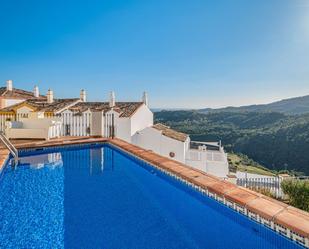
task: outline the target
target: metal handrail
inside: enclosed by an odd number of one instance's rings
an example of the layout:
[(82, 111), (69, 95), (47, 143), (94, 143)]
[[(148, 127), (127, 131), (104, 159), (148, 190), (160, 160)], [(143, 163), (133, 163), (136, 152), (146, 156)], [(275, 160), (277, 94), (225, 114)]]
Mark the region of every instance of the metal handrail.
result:
[(15, 163), (17, 164), (18, 162), (18, 151), (15, 147), (9, 140), (1, 130), (0, 135), (0, 139), (5, 146), (10, 152), (13, 155)]

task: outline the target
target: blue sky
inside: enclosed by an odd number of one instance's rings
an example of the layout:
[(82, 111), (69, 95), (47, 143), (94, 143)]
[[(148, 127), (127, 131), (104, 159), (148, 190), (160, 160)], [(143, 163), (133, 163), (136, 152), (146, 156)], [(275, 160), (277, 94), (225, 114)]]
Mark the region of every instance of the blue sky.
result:
[(115, 90), (117, 100), (138, 100), (145, 89), (148, 93), (152, 107), (185, 107), (192, 108), (265, 103), (284, 98), (309, 94), (309, 1), (305, 0), (174, 0), (142, 0), (124, 1), (110, 0), (86, 1), (56, 0), (50, 1), (18, 0), (0, 1), (0, 81), (4, 85), (6, 79), (13, 79), (15, 87), (31, 90), (35, 84), (39, 85), (41, 92), (45, 93), (48, 88), (52, 88), (56, 97), (77, 97), (81, 88), (86, 89), (89, 100), (106, 100), (110, 90)]

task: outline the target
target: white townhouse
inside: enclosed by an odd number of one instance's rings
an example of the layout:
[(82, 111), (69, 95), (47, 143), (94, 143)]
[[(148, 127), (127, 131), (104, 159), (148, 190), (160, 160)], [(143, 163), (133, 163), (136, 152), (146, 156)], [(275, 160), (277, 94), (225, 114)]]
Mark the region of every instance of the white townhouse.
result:
[[(63, 135), (71, 135), (75, 136), (84, 135), (88, 135), (108, 137), (117, 137), (131, 143), (133, 135), (140, 130), (150, 126), (153, 124), (153, 112), (148, 108), (147, 95), (145, 92), (143, 95), (142, 101), (138, 102), (115, 102), (115, 94), (111, 92), (109, 102), (87, 102), (81, 101), (68, 108), (60, 114), (63, 121)], [(89, 118), (89, 125), (87, 119), (87, 115)]]
[(54, 98), (54, 94), (52, 90), (48, 90), (46, 96), (39, 95), (38, 88), (35, 87), (33, 93), (14, 88), (13, 92), (25, 93), (25, 95), (19, 95), (20, 99), (16, 102), (6, 102), (13, 104), (0, 109), (0, 131), (5, 131), (6, 136), (10, 138), (22, 138), (49, 139), (62, 136), (91, 136), (116, 137), (139, 146), (193, 167), (220, 177), (225, 177), (229, 174), (228, 167), (227, 156), (223, 148), (220, 143), (207, 143), (191, 141), (188, 135), (174, 130), (167, 126), (153, 123), (153, 114), (148, 105), (148, 96), (144, 91), (141, 101), (133, 102), (117, 102), (113, 91), (110, 94), (107, 102), (91, 102), (87, 101), (85, 90), (81, 90), (79, 98), (68, 98), (60, 99)]
[[(52, 90), (48, 90), (47, 97), (43, 99), (32, 98), (16, 104), (0, 109), (0, 125), (2, 131), (6, 130), (7, 135), (11, 138), (41, 138), (48, 139), (57, 136), (94, 136), (117, 137), (131, 143), (132, 136), (138, 131), (153, 124), (153, 114), (147, 104), (147, 94), (144, 92), (143, 99), (139, 102), (116, 102), (114, 93), (110, 93), (110, 98), (108, 102), (86, 102), (86, 93), (81, 89), (80, 98), (55, 99)], [(61, 124), (57, 128), (57, 132), (48, 133), (46, 125), (56, 122)], [(12, 121), (9, 129), (5, 129), (7, 121)], [(34, 129), (45, 130), (45, 134), (37, 131)]]
[(46, 97), (39, 94), (39, 90), (37, 86), (34, 87), (34, 91), (33, 92), (27, 91), (21, 89), (17, 89), (13, 87), (13, 81), (11, 80), (7, 80), (6, 83), (6, 87), (0, 87), (0, 108), (2, 108), (19, 103), (25, 101), (25, 100), (35, 98), (39, 99), (43, 99)]

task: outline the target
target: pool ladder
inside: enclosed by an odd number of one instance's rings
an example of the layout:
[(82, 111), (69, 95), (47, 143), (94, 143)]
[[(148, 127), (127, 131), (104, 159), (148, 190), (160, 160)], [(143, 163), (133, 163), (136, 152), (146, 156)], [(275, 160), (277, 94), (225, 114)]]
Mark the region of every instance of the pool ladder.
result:
[(0, 135), (0, 139), (5, 146), (10, 152), (12, 155), (14, 159), (13, 162), (13, 166), (16, 166), (17, 165), (19, 160), (18, 157), (18, 151), (15, 147), (9, 140), (1, 130)]

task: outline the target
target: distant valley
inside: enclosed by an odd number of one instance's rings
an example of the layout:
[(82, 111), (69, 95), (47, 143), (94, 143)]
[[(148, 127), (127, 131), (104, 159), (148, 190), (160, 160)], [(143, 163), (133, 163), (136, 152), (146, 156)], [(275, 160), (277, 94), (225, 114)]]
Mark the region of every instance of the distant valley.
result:
[(280, 101), (265, 105), (255, 105), (239, 107), (230, 107), (218, 109), (184, 110), (176, 110), (155, 112), (155, 120), (166, 124), (177, 130), (190, 134), (192, 140), (205, 141), (214, 141), (221, 140), (227, 151), (231, 151), (245, 154), (259, 163), (271, 169), (297, 171), (309, 175), (309, 96), (304, 96)]

